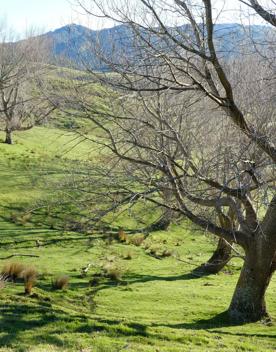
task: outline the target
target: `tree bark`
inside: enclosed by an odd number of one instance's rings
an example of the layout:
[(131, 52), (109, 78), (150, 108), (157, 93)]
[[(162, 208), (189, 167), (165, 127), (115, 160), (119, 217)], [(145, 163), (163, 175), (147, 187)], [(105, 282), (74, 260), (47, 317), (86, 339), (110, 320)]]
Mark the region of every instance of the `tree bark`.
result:
[(265, 297), (265, 293), (275, 269), (274, 266), (274, 258), (275, 252), (271, 249), (264, 245), (265, 238), (261, 241), (258, 241), (258, 245), (251, 246), (252, 248), (246, 251), (245, 261), (229, 308), (228, 312), (232, 321), (237, 322), (254, 322), (265, 318), (269, 318), (266, 307)]
[(226, 264), (230, 261), (231, 257), (231, 247), (228, 242), (221, 238), (220, 238), (216, 249), (211, 257), (207, 262), (202, 264), (193, 271), (195, 271), (204, 274), (216, 274), (221, 271)]
[(10, 130), (6, 130), (6, 134), (5, 143), (7, 144), (11, 144), (9, 145), (13, 144), (12, 137), (12, 132)]

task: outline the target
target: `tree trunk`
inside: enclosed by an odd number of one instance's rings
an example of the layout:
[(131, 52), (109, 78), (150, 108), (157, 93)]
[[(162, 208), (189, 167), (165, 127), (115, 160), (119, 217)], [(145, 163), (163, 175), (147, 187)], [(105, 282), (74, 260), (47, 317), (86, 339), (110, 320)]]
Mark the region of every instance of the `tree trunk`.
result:
[[(260, 320), (264, 318), (268, 318), (269, 316), (266, 309), (265, 297), (265, 293), (268, 286), (274, 270), (274, 266), (273, 259), (276, 252), (268, 248), (264, 249), (263, 250), (264, 244), (260, 242), (255, 248), (251, 248), (247, 251), (243, 267), (228, 311), (231, 319), (236, 322), (252, 322)], [(261, 242), (265, 242), (264, 238)]]
[(9, 145), (13, 144), (12, 137), (12, 132), (10, 130), (6, 130), (6, 136), (5, 143), (7, 144), (11, 144)]
[(205, 263), (204, 263), (195, 269), (194, 271), (204, 274), (216, 274), (222, 270), (224, 266), (228, 263), (231, 258), (231, 246), (224, 239), (220, 238), (216, 249), (210, 259)]

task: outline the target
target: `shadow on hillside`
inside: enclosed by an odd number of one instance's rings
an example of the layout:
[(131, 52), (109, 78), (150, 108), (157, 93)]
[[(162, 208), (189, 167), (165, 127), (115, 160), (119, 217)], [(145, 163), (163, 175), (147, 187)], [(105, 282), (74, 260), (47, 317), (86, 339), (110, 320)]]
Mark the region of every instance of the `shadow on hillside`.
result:
[[(198, 278), (189, 273), (185, 274), (172, 276), (164, 276), (142, 275), (137, 274), (126, 277), (126, 280), (114, 281), (104, 277), (102, 277), (99, 283), (94, 286), (88, 282), (94, 277), (81, 278), (77, 273), (76, 279), (80, 278), (79, 280), (74, 282), (70, 282), (69, 286), (69, 290), (76, 290), (84, 288), (91, 288), (95, 294), (103, 290), (113, 288), (115, 287), (125, 289), (123, 290), (131, 289), (131, 285), (139, 283), (144, 283), (156, 281), (164, 281), (171, 282), (181, 280), (190, 280)], [(52, 291), (52, 287), (50, 283), (39, 282), (37, 286), (45, 291)]]
[[(0, 318), (0, 346), (19, 346), (23, 347), (26, 342), (28, 346), (40, 344), (48, 344), (64, 348), (69, 347), (73, 340), (86, 334), (90, 335), (99, 331), (111, 336), (122, 337), (142, 337), (157, 340), (175, 341), (182, 342), (184, 337), (177, 337), (164, 331), (157, 331), (156, 328), (164, 328), (188, 330), (205, 330), (209, 333), (234, 335), (248, 337), (252, 336), (257, 337), (274, 339), (276, 335), (235, 332), (227, 332), (219, 330), (209, 330), (211, 329), (222, 328), (235, 325), (229, 321), (226, 312), (217, 315), (209, 319), (201, 320), (191, 323), (185, 323), (175, 324), (163, 323), (141, 324), (137, 322), (93, 316), (82, 315), (77, 312), (72, 311), (72, 314), (52, 306), (50, 302), (37, 302), (40, 304), (33, 307), (33, 300), (28, 302), (12, 303), (0, 308), (1, 317)], [(72, 341), (63, 338), (62, 334), (71, 335)]]
[[(183, 274), (179, 275), (167, 276), (147, 275), (139, 274), (129, 274), (120, 281), (116, 281), (106, 278), (102, 277), (99, 283), (95, 285), (91, 285), (87, 281), (86, 285), (91, 287), (96, 295), (99, 292), (104, 290), (109, 289), (116, 287), (123, 290), (133, 290), (132, 285), (142, 283), (148, 283), (160, 281), (171, 282), (182, 280), (183, 281), (198, 279), (201, 277), (191, 272)], [(83, 282), (76, 282), (70, 284), (70, 289), (77, 289), (83, 287)], [(90, 278), (93, 279), (93, 277)]]
[(29, 346), (41, 343), (54, 345), (58, 347), (69, 347), (71, 342), (63, 339), (61, 335), (70, 333), (74, 335), (73, 339), (77, 338), (76, 334), (89, 334), (102, 331), (110, 335), (127, 336), (147, 336), (146, 328), (148, 326), (134, 322), (123, 324), (121, 320), (115, 320), (100, 318), (95, 318), (91, 319), (84, 315), (76, 314), (71, 315), (63, 311), (56, 308), (52, 308), (51, 303), (42, 303), (38, 306), (27, 305), (22, 302), (21, 304), (17, 303), (10, 304), (0, 308), (1, 317), (0, 318), (0, 346), (22, 346), (22, 338), (24, 344), (27, 340)]
[[(23, 333), (27, 333), (32, 331), (35, 329), (39, 329), (49, 324), (57, 322), (58, 318), (55, 313), (51, 312), (47, 306), (32, 307), (25, 304), (24, 303), (20, 304), (12, 303), (14, 304), (9, 304), (4, 307), (1, 307), (0, 312), (1, 312), (0, 327), (1, 336), (0, 337), (0, 346), (9, 346), (19, 342), (19, 335)], [(32, 341), (33, 343), (36, 341)]]

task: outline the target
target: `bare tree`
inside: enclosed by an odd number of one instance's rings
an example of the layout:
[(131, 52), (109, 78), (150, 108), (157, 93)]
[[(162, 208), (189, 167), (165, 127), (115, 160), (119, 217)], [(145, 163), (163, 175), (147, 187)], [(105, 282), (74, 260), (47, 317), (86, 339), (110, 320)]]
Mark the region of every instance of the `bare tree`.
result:
[(256, 0), (249, 0), (248, 2), (246, 1), (240, 0), (240, 2), (247, 5), (247, 6), (251, 8), (261, 17), (267, 22), (276, 27), (276, 21), (275, 6), (275, 2), (271, 1), (271, 4), (273, 7), (269, 9), (267, 9), (263, 6)]
[[(181, 214), (198, 226), (229, 243), (238, 244), (244, 251), (244, 264), (229, 309), (230, 318), (240, 321), (255, 321), (267, 316), (265, 293), (276, 267), (276, 211), (275, 178), (276, 149), (275, 144), (275, 113), (273, 109), (262, 109), (262, 87), (258, 86), (254, 99), (242, 101), (237, 93), (243, 82), (238, 83), (233, 80), (233, 64), (225, 59), (225, 54), (219, 50), (216, 40), (216, 30), (211, 0), (193, 1), (140, 0), (133, 9), (127, 1), (119, 4), (115, 1), (94, 1), (79, 3), (88, 14), (105, 17), (128, 26), (133, 37), (133, 51), (127, 50), (127, 55), (104, 56), (100, 49), (101, 60), (108, 65), (113, 74), (98, 73), (89, 68), (92, 78), (114, 91), (114, 96), (106, 92), (109, 109), (97, 110), (86, 98), (76, 96), (81, 114), (93, 121), (99, 132), (94, 141), (111, 152), (126, 171), (131, 167), (139, 182), (129, 190), (133, 198), (141, 198)], [(165, 190), (174, 196), (167, 202), (160, 196), (160, 192)], [(183, 26), (172, 26), (173, 21), (181, 20), (187, 24)], [(235, 71), (239, 70), (240, 61), (235, 62)], [(258, 82), (262, 82), (261, 72)]]
[(47, 54), (47, 44), (39, 37), (33, 37), (17, 42), (12, 42), (13, 37), (7, 33), (9, 28), (2, 28), (1, 32), (0, 55), (0, 129), (6, 133), (5, 143), (12, 144), (12, 133), (15, 131), (24, 131), (32, 128), (34, 125), (42, 123), (49, 114), (53, 111), (55, 107), (41, 90), (43, 76), (46, 72), (46, 66), (43, 61)]

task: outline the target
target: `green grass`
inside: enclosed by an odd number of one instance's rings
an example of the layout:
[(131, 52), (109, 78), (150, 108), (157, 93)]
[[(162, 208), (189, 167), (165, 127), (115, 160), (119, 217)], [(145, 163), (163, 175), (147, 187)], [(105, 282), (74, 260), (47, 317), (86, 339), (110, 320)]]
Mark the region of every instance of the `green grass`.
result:
[[(84, 143), (68, 151), (76, 135), (59, 130), (40, 127), (15, 136), (15, 146), (0, 145), (0, 189), (0, 259), (13, 254), (32, 254), (40, 257), (17, 257), (9, 259), (36, 266), (40, 274), (32, 296), (24, 296), (22, 283), (9, 283), (0, 292), (0, 351), (48, 351), (100, 351), (105, 352), (112, 351), (165, 351), (187, 352), (200, 351), (276, 351), (275, 323), (271, 326), (259, 323), (236, 326), (230, 325), (224, 313), (228, 306), (239, 274), (241, 263), (239, 259), (233, 260), (226, 270), (218, 275), (201, 277), (191, 274), (192, 269), (207, 259), (212, 252), (215, 242), (186, 224), (171, 227), (168, 231), (151, 234), (140, 247), (116, 242), (106, 243), (104, 235), (95, 234), (91, 235), (51, 229), (44, 224), (28, 219), (12, 222), (12, 212), (19, 216), (22, 209), (42, 198), (55, 194), (55, 190), (45, 187), (45, 172), (50, 178), (58, 176), (48, 171), (63, 170), (64, 165), (69, 165), (77, 159), (87, 160), (96, 154), (89, 144)], [(101, 275), (95, 285), (90, 285), (91, 280), (109, 263), (120, 270), (123, 275), (119, 283)], [(267, 293), (268, 310), (276, 322), (276, 281), (274, 277)], [(65, 274), (70, 277), (69, 287), (65, 291), (52, 290), (52, 281), (56, 276)], [(174, 255), (159, 260), (148, 255), (147, 248), (170, 249)], [(80, 270), (89, 263), (93, 264), (87, 276), (83, 277)], [(124, 259), (129, 251), (132, 259)], [(41, 246), (36, 247), (36, 240), (40, 241)], [(3, 264), (9, 260), (0, 260)]]

